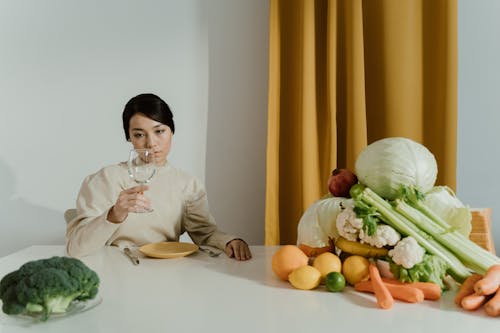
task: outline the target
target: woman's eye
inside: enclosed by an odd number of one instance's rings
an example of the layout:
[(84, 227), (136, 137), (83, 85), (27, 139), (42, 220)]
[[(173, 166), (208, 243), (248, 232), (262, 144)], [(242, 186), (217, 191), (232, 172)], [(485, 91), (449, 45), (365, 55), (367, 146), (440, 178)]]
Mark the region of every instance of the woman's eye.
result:
[(159, 129), (161, 130), (157, 130), (156, 133), (158, 134), (162, 134), (166, 131), (163, 129)]
[(142, 133), (136, 133), (132, 136), (134, 136), (134, 138), (140, 138), (144, 136)]

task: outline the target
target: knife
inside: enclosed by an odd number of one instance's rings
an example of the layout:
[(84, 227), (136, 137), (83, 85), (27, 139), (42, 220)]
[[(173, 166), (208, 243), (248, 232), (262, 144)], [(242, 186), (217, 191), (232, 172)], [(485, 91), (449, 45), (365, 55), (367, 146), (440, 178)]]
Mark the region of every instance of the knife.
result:
[(138, 265), (139, 263), (139, 257), (138, 259), (137, 255), (134, 255), (131, 250), (127, 247), (124, 248), (124, 253), (130, 258), (134, 265)]

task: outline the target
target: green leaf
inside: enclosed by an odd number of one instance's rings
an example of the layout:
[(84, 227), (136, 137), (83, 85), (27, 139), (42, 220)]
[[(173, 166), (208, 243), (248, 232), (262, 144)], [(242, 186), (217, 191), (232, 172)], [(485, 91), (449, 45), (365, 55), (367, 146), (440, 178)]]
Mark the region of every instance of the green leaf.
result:
[(356, 201), (353, 210), (355, 212), (357, 217), (363, 219), (363, 231), (370, 236), (372, 236), (376, 233), (377, 226), (380, 221), (380, 215), (375, 208), (372, 207), (361, 201)]
[(448, 266), (442, 259), (435, 255), (425, 254), (423, 260), (409, 269), (407, 269), (402, 266), (396, 264), (390, 260), (390, 269), (391, 271), (397, 279), (403, 282), (432, 282), (440, 285), (442, 289), (446, 288), (443, 282), (443, 278), (445, 277)]

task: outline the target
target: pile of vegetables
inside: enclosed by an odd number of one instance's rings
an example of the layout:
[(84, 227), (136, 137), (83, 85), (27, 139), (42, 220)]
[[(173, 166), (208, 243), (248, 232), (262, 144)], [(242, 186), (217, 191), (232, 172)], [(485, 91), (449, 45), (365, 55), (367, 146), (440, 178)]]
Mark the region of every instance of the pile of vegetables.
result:
[(0, 282), (0, 298), (3, 302), (2, 309), (4, 313), (11, 315), (25, 314), (39, 316), (42, 321), (47, 320), (52, 313), (64, 313), (68, 310), (71, 303), (75, 301), (84, 301), (92, 299), (97, 295), (100, 281), (98, 275), (81, 261), (75, 258), (54, 256), (50, 258), (30, 261), (25, 263), (18, 269), (4, 276)]
[[(333, 250), (341, 254), (366, 256), (375, 262), (382, 275), (405, 283), (432, 282), (446, 289), (445, 280), (450, 275), (457, 283), (462, 283), (473, 274), (484, 276), (490, 267), (500, 264), (500, 258), (469, 240), (472, 216), (469, 208), (462, 203), (448, 187), (435, 185), (437, 174), (437, 164), (434, 156), (426, 147), (407, 138), (396, 137), (379, 140), (367, 146), (359, 155), (355, 167), (355, 174), (346, 169), (335, 170), (327, 181), (331, 195), (316, 202), (302, 216), (298, 229), (298, 244), (300, 248), (323, 249), (334, 243)], [(344, 188), (349, 188), (348, 194)]]

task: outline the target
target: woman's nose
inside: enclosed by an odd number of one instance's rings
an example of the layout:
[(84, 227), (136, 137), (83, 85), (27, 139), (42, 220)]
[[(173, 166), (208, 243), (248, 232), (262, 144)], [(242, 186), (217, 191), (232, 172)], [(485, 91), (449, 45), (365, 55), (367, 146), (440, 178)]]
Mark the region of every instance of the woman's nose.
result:
[(148, 136), (147, 139), (146, 145), (147, 143), (147, 148), (153, 148), (155, 145), (154, 138), (150, 136)]

